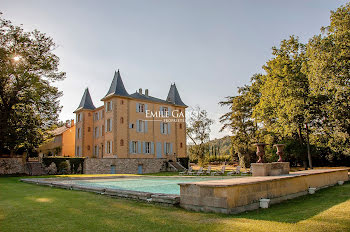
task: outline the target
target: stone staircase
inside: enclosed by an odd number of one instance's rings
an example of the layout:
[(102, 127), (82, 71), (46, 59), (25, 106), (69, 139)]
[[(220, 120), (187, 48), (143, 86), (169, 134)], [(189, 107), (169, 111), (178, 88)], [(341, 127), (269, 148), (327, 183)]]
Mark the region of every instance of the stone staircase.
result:
[(35, 176), (38, 175), (42, 175), (46, 174), (44, 169), (41, 163), (39, 162), (29, 162), (27, 163), (26, 164), (26, 169), (29, 175)]
[(184, 171), (185, 169), (179, 162), (169, 161), (168, 164), (169, 162), (169, 166), (170, 166), (177, 170), (178, 171)]

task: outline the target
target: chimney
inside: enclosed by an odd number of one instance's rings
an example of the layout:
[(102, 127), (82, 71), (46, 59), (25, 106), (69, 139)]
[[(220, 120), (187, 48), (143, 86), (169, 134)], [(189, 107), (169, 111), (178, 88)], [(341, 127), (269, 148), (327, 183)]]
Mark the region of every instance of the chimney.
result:
[(72, 119), (71, 122), (71, 127), (75, 126), (74, 125), (74, 119)]
[(70, 120), (66, 120), (65, 124), (66, 128), (70, 128)]
[(139, 88), (139, 93), (142, 94), (142, 88)]
[(149, 94), (149, 90), (147, 89), (145, 89), (145, 95), (148, 96)]

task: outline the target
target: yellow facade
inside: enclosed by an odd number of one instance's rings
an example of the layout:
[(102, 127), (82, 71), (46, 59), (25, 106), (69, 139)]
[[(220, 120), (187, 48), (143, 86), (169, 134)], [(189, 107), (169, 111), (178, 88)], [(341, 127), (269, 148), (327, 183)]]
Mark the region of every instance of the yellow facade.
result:
[[(76, 115), (76, 156), (103, 158), (164, 158), (171, 159), (187, 157), (186, 150), (186, 133), (185, 114), (186, 104), (179, 105), (175, 104), (148, 96), (148, 90), (143, 94), (141, 90), (137, 93), (131, 95), (123, 96), (116, 94), (108, 94), (102, 100), (104, 103), (102, 107), (94, 108), (87, 89), (83, 97), (80, 108), (75, 111)], [(169, 117), (159, 115), (159, 111), (163, 112), (170, 111)], [(91, 102), (84, 107), (84, 101), (89, 101)], [(173, 120), (169, 122), (166, 121)]]
[(74, 157), (75, 155), (75, 135), (76, 129), (74, 124), (74, 120), (71, 120), (70, 122), (63, 126), (54, 130), (52, 133), (54, 137), (49, 141), (45, 143), (38, 148), (39, 154), (46, 155), (50, 154), (52, 155), (70, 157)]

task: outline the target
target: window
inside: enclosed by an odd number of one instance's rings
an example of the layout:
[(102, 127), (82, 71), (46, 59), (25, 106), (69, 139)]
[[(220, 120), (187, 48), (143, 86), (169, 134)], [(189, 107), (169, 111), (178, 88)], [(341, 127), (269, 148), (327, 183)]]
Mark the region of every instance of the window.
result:
[(144, 124), (145, 122), (141, 120), (136, 121), (138, 122), (137, 125), (137, 132), (144, 132)]
[(182, 128), (182, 124), (180, 122), (179, 127), (181, 130)]
[(94, 148), (94, 156), (97, 157), (99, 156), (99, 149), (98, 145), (95, 145)]
[(160, 126), (161, 134), (170, 134), (170, 124), (168, 123), (163, 123), (161, 122)]
[(113, 151), (112, 150), (111, 141), (107, 141), (106, 144), (106, 153), (109, 154)]
[(137, 112), (145, 112), (145, 104), (139, 103), (137, 103)]
[(137, 148), (138, 144), (137, 141), (133, 141), (132, 140), (130, 149), (131, 153), (135, 153), (133, 154), (137, 153)]
[(180, 144), (180, 148), (184, 147), (183, 146), (182, 141)]
[(77, 138), (80, 139), (81, 137), (81, 128), (78, 128), (77, 134)]
[(106, 122), (106, 131), (108, 132), (112, 131), (112, 119), (107, 119)]
[(108, 101), (110, 102), (107, 102), (106, 108), (106, 112), (108, 112), (112, 110), (112, 101)]
[(167, 153), (167, 155), (172, 153), (171, 149), (172, 151), (172, 147), (170, 143), (164, 143), (164, 151), (166, 155)]
[(122, 138), (120, 141), (120, 146), (124, 146), (124, 140)]
[(94, 133), (95, 138), (98, 138), (99, 136), (99, 129), (100, 128), (96, 127), (95, 126)]
[(145, 142), (144, 145), (145, 146), (144, 151), (145, 154), (151, 154), (151, 142)]
[(99, 120), (100, 116), (99, 118), (100, 114), (101, 113), (97, 112), (95, 113), (94, 114), (94, 121), (95, 121)]
[(120, 119), (120, 123), (123, 124), (124, 120), (122, 116)]
[(78, 145), (76, 148), (76, 156), (78, 156), (79, 158), (80, 154), (80, 147)]
[(104, 127), (105, 128), (102, 124), (102, 136), (104, 136), (105, 131)]
[(89, 118), (91, 115), (90, 111), (88, 114)]
[(88, 126), (88, 132), (92, 131), (91, 130), (90, 126), (89, 128)]
[(77, 122), (81, 122), (82, 118), (82, 117), (80, 112), (77, 116)]
[(129, 124), (129, 129), (133, 129), (134, 128), (134, 124), (132, 123)]
[(90, 150), (90, 145), (88, 145), (87, 148), (87, 150)]
[(122, 100), (120, 102), (122, 106), (124, 103), (124, 101)]
[(171, 108), (165, 107), (160, 107), (160, 112), (163, 117), (169, 117), (170, 111), (169, 113), (170, 109)]

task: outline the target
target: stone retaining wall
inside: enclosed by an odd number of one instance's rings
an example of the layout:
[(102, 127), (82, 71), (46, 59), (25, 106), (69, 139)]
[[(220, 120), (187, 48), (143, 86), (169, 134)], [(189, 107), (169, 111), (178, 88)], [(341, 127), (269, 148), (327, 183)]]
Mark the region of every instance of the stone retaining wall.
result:
[(344, 169), (328, 169), (324, 170), (312, 170), (295, 172), (288, 175), (278, 176), (251, 177), (219, 180), (208, 181), (189, 183), (180, 183), (180, 206), (187, 209), (198, 211), (226, 213), (238, 213), (259, 208), (259, 199), (270, 199), (271, 204), (277, 203), (282, 201), (300, 196), (308, 193), (308, 188), (314, 188), (318, 189), (334, 185), (339, 181), (346, 181), (349, 179), (348, 174), (348, 170)]
[(21, 174), (25, 173), (25, 169), (22, 158), (0, 158), (0, 175), (20, 174)]
[(163, 171), (164, 166), (163, 166), (166, 159), (154, 158), (113, 158), (105, 158), (101, 159), (93, 158), (87, 158), (84, 162), (84, 174), (111, 174), (112, 166), (115, 166), (115, 174), (138, 174), (139, 165), (142, 165), (142, 173), (155, 173)]

